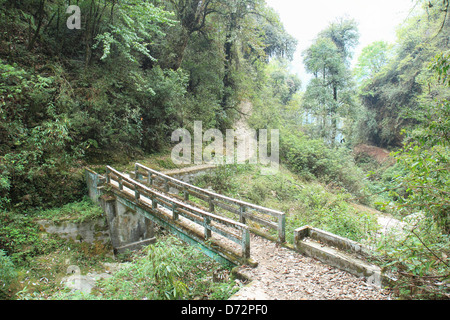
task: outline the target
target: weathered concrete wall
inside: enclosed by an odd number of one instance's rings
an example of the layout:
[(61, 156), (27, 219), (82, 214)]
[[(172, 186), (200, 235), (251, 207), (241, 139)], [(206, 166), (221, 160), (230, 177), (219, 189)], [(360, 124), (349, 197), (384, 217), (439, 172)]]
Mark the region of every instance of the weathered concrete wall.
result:
[(329, 265), (340, 269), (361, 277), (366, 277), (371, 285), (380, 287), (383, 280), (380, 268), (359, 258), (370, 256), (369, 250), (360, 244), (349, 239), (344, 238), (325, 231), (307, 226), (294, 230), (294, 244), (296, 251), (319, 260)]
[(105, 213), (106, 219), (109, 225), (111, 241), (114, 248), (117, 249), (124, 247), (137, 242), (141, 242), (145, 240), (154, 238), (154, 227), (152, 222), (148, 219), (132, 210), (121, 203), (113, 196), (103, 195), (99, 199), (101, 205)]
[(93, 244), (97, 242), (105, 244), (110, 241), (109, 230), (106, 220), (104, 218), (101, 218), (90, 221), (78, 222), (71, 220), (54, 221), (48, 220), (41, 220), (37, 221), (47, 233), (58, 234), (61, 238), (73, 240), (77, 242), (85, 242)]
[(110, 195), (99, 187), (100, 186), (101, 176), (90, 170), (86, 170), (86, 181), (88, 188), (88, 192), (91, 199), (102, 207), (105, 214), (105, 218), (109, 231), (110, 240), (115, 251), (118, 253), (128, 250), (133, 250), (138, 248), (155, 242), (154, 235), (154, 225), (150, 220), (130, 209), (118, 201), (115, 197)]
[(319, 241), (325, 244), (336, 248), (341, 250), (367, 257), (371, 255), (369, 249), (359, 243), (343, 237), (333, 234), (329, 232), (308, 226), (304, 226), (296, 230), (294, 235), (296, 243), (304, 238), (309, 237), (314, 240)]

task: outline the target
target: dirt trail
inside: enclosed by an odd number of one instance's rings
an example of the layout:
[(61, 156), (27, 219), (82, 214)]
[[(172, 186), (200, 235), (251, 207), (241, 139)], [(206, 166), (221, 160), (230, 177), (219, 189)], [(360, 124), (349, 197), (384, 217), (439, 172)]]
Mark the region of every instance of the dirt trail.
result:
[(238, 152), (243, 153), (244, 158), (239, 160), (244, 161), (249, 160), (257, 156), (257, 142), (256, 137), (252, 137), (252, 130), (248, 124), (248, 120), (251, 115), (252, 111), (252, 107), (251, 103), (247, 101), (243, 101), (240, 106), (241, 114), (242, 112), (240, 119), (236, 122), (235, 127), (235, 133), (238, 141), (238, 145), (243, 145), (244, 140), (246, 144), (245, 150), (238, 150)]

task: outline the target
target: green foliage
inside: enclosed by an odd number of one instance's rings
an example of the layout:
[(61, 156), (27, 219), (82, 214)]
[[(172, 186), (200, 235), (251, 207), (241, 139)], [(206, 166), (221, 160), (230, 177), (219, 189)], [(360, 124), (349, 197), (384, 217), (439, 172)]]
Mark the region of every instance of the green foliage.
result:
[[(194, 184), (203, 187), (213, 187), (231, 183), (237, 186), (245, 186), (245, 188), (238, 187), (230, 188), (222, 191), (225, 195), (284, 212), (286, 213), (286, 235), (288, 243), (293, 243), (294, 230), (305, 225), (309, 225), (358, 241), (366, 240), (367, 236), (378, 228), (376, 218), (372, 213), (360, 210), (353, 206), (351, 202), (352, 195), (342, 190), (324, 186), (316, 181), (309, 181), (302, 176), (289, 171), (282, 166), (280, 172), (274, 175), (262, 175), (260, 166), (248, 165), (246, 166), (237, 166), (231, 175), (213, 174), (215, 178), (210, 181), (204, 177), (198, 177)], [(230, 218), (237, 218), (233, 214)], [(220, 209), (216, 209), (220, 214)]]
[[(396, 274), (399, 278), (393, 287), (401, 298), (412, 299), (422, 298), (429, 299), (448, 299), (449, 241), (448, 235), (450, 230), (449, 203), (449, 130), (448, 75), (448, 56), (444, 53), (435, 53), (441, 50), (441, 43), (435, 42), (448, 32), (443, 24), (441, 33), (437, 33), (431, 38), (416, 31), (404, 36), (398, 58), (406, 55), (394, 73), (392, 66), (375, 78), (374, 83), (389, 77), (396, 77), (396, 89), (387, 86), (383, 87), (384, 95), (389, 89), (396, 92), (389, 96), (389, 103), (397, 103), (399, 94), (404, 95), (407, 108), (404, 114), (414, 120), (412, 125), (402, 131), (402, 148), (393, 154), (397, 163), (378, 175), (380, 190), (385, 206), (404, 220), (406, 227), (381, 237), (377, 244), (377, 251), (380, 255), (379, 259), (386, 269)], [(435, 11), (427, 22), (420, 21), (418, 17), (413, 18), (408, 27), (402, 31), (411, 30), (412, 26), (416, 28), (427, 28), (428, 32), (435, 29), (442, 14)], [(392, 139), (393, 134), (385, 134), (389, 127), (385, 121), (382, 134)], [(409, 86), (415, 86), (415, 89), (405, 94), (406, 80)], [(371, 97), (378, 99), (379, 92)], [(378, 116), (387, 110), (378, 111)], [(413, 105), (409, 99), (414, 99)]]
[(4, 299), (8, 295), (8, 291), (11, 284), (17, 277), (17, 273), (14, 265), (10, 258), (6, 254), (4, 250), (0, 249), (0, 299)]
[[(67, 192), (62, 183), (57, 190), (49, 190), (44, 187), (45, 184), (58, 184), (58, 181), (51, 180), (60, 172), (62, 178), (70, 176), (66, 171), (83, 150), (83, 145), (74, 146), (72, 138), (70, 134), (71, 122), (65, 114), (60, 114), (51, 100), (55, 90), (54, 85), (56, 77), (42, 77), (17, 66), (6, 64), (0, 61), (3, 82), (0, 84), (1, 110), (0, 126), (2, 133), (2, 146), (1, 151), (2, 161), (0, 166), (2, 186), (2, 208), (8, 207), (11, 201), (17, 204), (25, 201), (29, 205), (41, 205), (43, 198), (47, 197), (50, 192), (56, 197)], [(72, 191), (75, 197), (79, 191), (79, 186)], [(76, 186), (76, 182), (66, 185), (72, 187)], [(50, 204), (55, 199), (49, 200)]]
[(58, 208), (54, 208), (36, 212), (34, 215), (39, 217), (39, 218), (52, 220), (55, 221), (60, 221), (66, 219), (70, 219), (74, 222), (78, 222), (91, 221), (95, 219), (103, 216), (103, 211), (99, 205), (92, 202), (92, 200), (86, 196), (85, 196), (82, 201), (67, 204), (62, 207)]
[[(257, 64), (257, 68), (252, 77), (247, 76), (247, 81), (251, 80), (251, 84), (246, 86), (252, 106), (251, 114), (248, 121), (249, 125), (256, 130), (263, 129), (278, 129), (282, 126), (282, 122), (289, 106), (296, 103), (296, 99), (299, 93), (301, 86), (301, 82), (296, 75), (290, 74), (288, 70), (288, 64), (287, 60), (281, 59), (274, 59), (267, 64)], [(293, 117), (293, 113), (289, 113), (289, 117)]]
[(142, 116), (142, 135), (140, 138), (142, 148), (147, 151), (155, 150), (159, 150), (170, 141), (169, 133), (179, 128), (182, 122), (182, 111), (184, 107), (185, 98), (188, 76), (181, 70), (176, 71), (170, 70), (163, 70), (159, 67), (155, 67), (146, 74), (144, 79), (146, 83), (150, 83), (155, 94), (148, 97), (146, 104), (143, 104), (141, 112)]
[(163, 297), (163, 299), (177, 299), (185, 295), (188, 290), (187, 286), (184, 282), (180, 280), (183, 271), (181, 265), (177, 261), (179, 258), (180, 251), (176, 250), (176, 246), (173, 242), (171, 247), (167, 247), (159, 245), (149, 246), (147, 249), (147, 257), (148, 261), (142, 265), (142, 272), (155, 281), (155, 287), (158, 296)]
[(362, 102), (367, 111), (367, 117), (362, 118), (359, 128), (361, 135), (366, 137), (369, 143), (382, 147), (401, 147), (404, 137), (401, 133), (403, 129), (409, 129), (422, 122), (422, 115), (428, 111), (422, 107), (432, 104), (434, 100), (443, 100), (448, 99), (450, 93), (448, 88), (437, 85), (434, 79), (434, 72), (430, 70), (429, 65), (436, 55), (447, 49), (446, 41), (449, 31), (448, 24), (441, 24), (446, 18), (446, 11), (442, 10), (443, 4), (435, 2), (431, 7), (418, 7), (406, 22), (399, 29), (397, 42), (391, 58), (382, 69), (364, 82), (360, 88)]
[[(406, 190), (406, 194), (402, 196), (394, 206), (397, 210), (409, 212), (423, 211), (427, 216), (432, 218), (446, 233), (450, 233), (450, 219), (449, 215), (450, 195), (449, 162), (450, 156), (449, 131), (450, 105), (446, 100), (427, 106), (428, 110), (423, 116), (421, 125), (407, 134), (405, 145), (396, 155), (399, 165), (404, 168), (405, 174), (396, 178), (396, 183), (403, 186)], [(446, 76), (445, 64), (439, 62), (432, 67), (437, 70), (439, 77)]]
[(434, 219), (446, 232), (450, 232), (449, 206), (450, 206), (449, 164), (450, 154), (448, 147), (438, 146), (434, 146), (428, 149), (417, 145), (416, 143), (411, 143), (404, 148), (401, 154), (398, 155), (398, 160), (401, 166), (405, 167), (406, 175), (396, 177), (396, 183), (401, 184), (406, 188), (406, 195), (401, 197), (399, 202), (393, 206), (402, 212), (418, 211), (423, 211)]
[(415, 214), (407, 217), (404, 221), (409, 226), (391, 231), (377, 239), (374, 240), (372, 244), (376, 247), (376, 254), (379, 264), (383, 266), (385, 272), (397, 275), (398, 279), (393, 288), (400, 298), (407, 299), (448, 299), (449, 290), (447, 284), (450, 276), (449, 269), (450, 239), (448, 235), (442, 233), (439, 226), (430, 218), (425, 217), (421, 214)]
[(387, 65), (389, 61), (392, 57), (392, 45), (390, 45), (384, 41), (377, 41), (362, 49), (361, 55), (358, 57), (358, 61), (356, 66), (353, 71), (354, 74), (358, 83), (364, 88), (364, 83), (369, 79), (374, 77), (378, 73)]
[(293, 37), (287, 33), (278, 16), (272, 8), (267, 8), (266, 17), (261, 17), (257, 16), (256, 19), (259, 24), (262, 25), (262, 29), (265, 35), (265, 40), (264, 38), (265, 46), (264, 51), (269, 58), (275, 57), (290, 60), (292, 60), (294, 55), (297, 44), (297, 40)]
[(217, 299), (227, 298), (234, 293), (236, 289), (234, 281), (226, 280), (217, 282), (211, 281), (213, 276), (212, 272), (221, 271), (221, 267), (212, 261), (197, 249), (185, 245), (178, 239), (171, 237), (159, 239), (157, 244), (145, 248), (142, 256), (135, 257), (129, 266), (118, 271), (110, 278), (102, 280), (97, 284), (99, 288), (89, 295), (82, 296), (70, 294), (56, 295), (55, 299), (100, 299), (129, 300), (164, 300), (204, 298)]
[(369, 234), (375, 231), (378, 227), (376, 217), (372, 214), (368, 212), (358, 210), (349, 203), (350, 194), (341, 192), (336, 192), (332, 193), (316, 183), (304, 185), (301, 191), (297, 193), (298, 204), (295, 208), (295, 213), (290, 215), (287, 221), (287, 233), (293, 233), (295, 229), (307, 225), (322, 229), (335, 234), (360, 242), (365, 240)]
[(349, 68), (349, 60), (352, 55), (351, 51), (358, 42), (359, 36), (355, 21), (346, 19), (341, 19), (330, 24), (329, 27), (322, 31), (312, 45), (303, 53), (306, 70), (314, 76), (308, 85), (303, 100), (303, 106), (314, 119), (314, 125), (317, 129), (311, 132), (313, 135), (326, 139), (330, 144), (335, 145), (339, 132), (338, 123), (343, 120), (354, 120), (354, 114), (355, 104), (353, 98), (353, 85)]
[(216, 192), (220, 194), (227, 194), (237, 192), (239, 188), (239, 184), (232, 178), (237, 174), (244, 172), (247, 172), (249, 165), (241, 165), (234, 164), (230, 165), (221, 165), (216, 168), (209, 174), (202, 175), (196, 179), (195, 184), (201, 187), (206, 188), (210, 187)]
[(47, 237), (42, 236), (41, 226), (35, 221), (38, 219), (47, 219), (52, 220), (71, 219), (75, 222), (81, 222), (86, 221), (100, 217), (103, 213), (101, 209), (98, 205), (92, 203), (90, 199), (86, 198), (82, 201), (65, 205), (60, 208), (56, 208), (45, 210), (34, 209), (9, 211), (4, 211), (0, 212), (0, 249), (5, 250), (14, 262), (22, 263), (39, 255), (52, 252), (60, 246), (60, 240), (56, 237), (51, 236)]
[(149, 51), (148, 47), (154, 35), (164, 36), (159, 26), (162, 24), (173, 24), (175, 21), (169, 19), (170, 14), (162, 9), (154, 6), (151, 2), (145, 2), (133, 0), (118, 1), (115, 10), (115, 23), (110, 25), (110, 30), (102, 34), (97, 35), (96, 40), (97, 41), (93, 48), (102, 45), (103, 53), (101, 60), (106, 59), (111, 53), (111, 47), (116, 48), (119, 54), (123, 55), (126, 59), (137, 64), (136, 52), (152, 60), (156, 60)]
[(282, 135), (281, 147), (280, 151), (281, 155), (287, 166), (302, 177), (309, 180), (315, 179), (331, 185), (338, 188), (342, 188), (347, 191), (356, 195), (363, 189), (364, 185), (363, 173), (355, 164), (352, 158), (348, 154), (348, 150), (344, 147), (332, 149), (325, 144), (322, 140), (312, 139), (307, 135), (302, 133), (293, 133), (292, 131), (286, 130)]
[[(0, 108), (0, 158), (0, 207), (5, 208), (29, 206), (52, 206), (80, 200), (82, 192), (76, 170), (84, 163), (125, 162), (131, 158), (162, 150), (170, 144), (170, 133), (180, 127), (191, 128), (194, 121), (203, 121), (205, 128), (229, 128), (237, 113), (235, 108), (244, 91), (248, 72), (255, 72), (255, 64), (265, 62), (267, 57), (291, 56), (296, 42), (286, 33), (278, 16), (261, 1), (248, 0), (235, 2), (184, 0), (142, 2), (134, 0), (106, 1), (83, 0), (76, 3), (82, 10), (83, 29), (79, 30), (68, 30), (65, 23), (67, 2), (37, 0), (26, 2), (7, 1), (0, 9), (1, 29), (7, 31), (0, 34)], [(276, 80), (283, 101), (290, 99), (298, 84), (294, 78), (281, 73)]]
[(37, 255), (47, 250), (52, 250), (56, 244), (52, 241), (45, 242), (40, 236), (40, 232), (38, 224), (34, 222), (30, 216), (18, 213), (6, 212), (1, 212), (0, 217), (2, 223), (0, 226), (0, 248), (8, 253), (14, 263), (22, 262), (30, 257)]

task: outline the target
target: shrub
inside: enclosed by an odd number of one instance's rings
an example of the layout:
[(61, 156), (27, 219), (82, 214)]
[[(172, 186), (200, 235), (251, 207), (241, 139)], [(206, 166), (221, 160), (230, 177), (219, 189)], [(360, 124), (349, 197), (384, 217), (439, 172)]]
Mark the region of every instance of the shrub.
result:
[(70, 203), (63, 206), (59, 208), (55, 208), (49, 209), (36, 213), (40, 218), (47, 219), (55, 220), (68, 219), (73, 219), (74, 222), (81, 222), (91, 220), (102, 216), (103, 214), (101, 207), (93, 203), (89, 197), (85, 196), (81, 201)]
[(293, 133), (285, 130), (281, 136), (280, 151), (282, 158), (291, 169), (305, 179), (310, 180), (317, 179), (322, 182), (336, 186), (354, 194), (358, 194), (364, 188), (364, 176), (362, 170), (358, 168), (348, 153), (348, 150), (344, 148), (329, 148), (322, 140), (313, 139), (302, 133)]
[(7, 256), (5, 251), (0, 249), (0, 299), (2, 299), (8, 296), (8, 294), (7, 293), (13, 281), (16, 279), (17, 275), (14, 264), (13, 263), (9, 257)]
[[(193, 247), (184, 245), (181, 241), (173, 237), (161, 238), (156, 244), (144, 248), (142, 257), (135, 255), (128, 267), (122, 269), (109, 278), (101, 281), (98, 285), (99, 289), (88, 296), (80, 297), (84, 299), (105, 299), (138, 300), (144, 299), (156, 300), (191, 299), (200, 297), (227, 298), (235, 291), (234, 282), (230, 280), (226, 280), (216, 283), (212, 282), (213, 272), (223, 268)], [(64, 299), (79, 299), (80, 295), (64, 295)], [(62, 298), (57, 295), (57, 299)]]
[(450, 254), (450, 239), (449, 235), (442, 233), (440, 227), (431, 217), (427, 217), (421, 213), (416, 213), (405, 218), (406, 226), (383, 235), (382, 237), (374, 238), (372, 245), (376, 248), (376, 252), (380, 265), (384, 267), (385, 272), (394, 274), (398, 279), (395, 283), (393, 288), (400, 298), (407, 299), (416, 299), (420, 298), (427, 299), (449, 299), (450, 295), (448, 284), (450, 276), (449, 272)]

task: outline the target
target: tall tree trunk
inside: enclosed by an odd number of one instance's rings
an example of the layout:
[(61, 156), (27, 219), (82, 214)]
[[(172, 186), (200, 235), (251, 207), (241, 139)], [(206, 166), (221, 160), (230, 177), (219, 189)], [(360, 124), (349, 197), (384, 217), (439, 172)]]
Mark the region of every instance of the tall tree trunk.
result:
[(236, 18), (234, 14), (230, 15), (229, 23), (225, 40), (224, 49), (225, 56), (224, 69), (224, 76), (223, 80), (224, 88), (224, 93), (222, 99), (221, 105), (223, 109), (226, 109), (230, 97), (230, 93), (228, 89), (233, 87), (233, 81), (231, 77), (231, 69), (233, 57), (233, 45), (232, 34), (234, 29), (236, 25)]
[(334, 86), (333, 89), (333, 97), (334, 103), (331, 112), (331, 121), (332, 127), (331, 129), (332, 133), (331, 140), (331, 144), (334, 146), (336, 142), (337, 130), (337, 113), (338, 97), (338, 93), (337, 86)]
[(38, 14), (38, 24), (33, 37), (30, 41), (28, 45), (28, 50), (32, 50), (37, 39), (40, 33), (40, 29), (41, 29), (44, 17), (44, 10), (45, 0), (41, 0), (39, 5)]
[(175, 56), (174, 60), (169, 62), (169, 68), (176, 71), (180, 68), (183, 61), (185, 52), (187, 47), (188, 46), (191, 35), (189, 31), (187, 31), (183, 26), (182, 29), (179, 34), (177, 42), (174, 49), (175, 53), (176, 56)]

